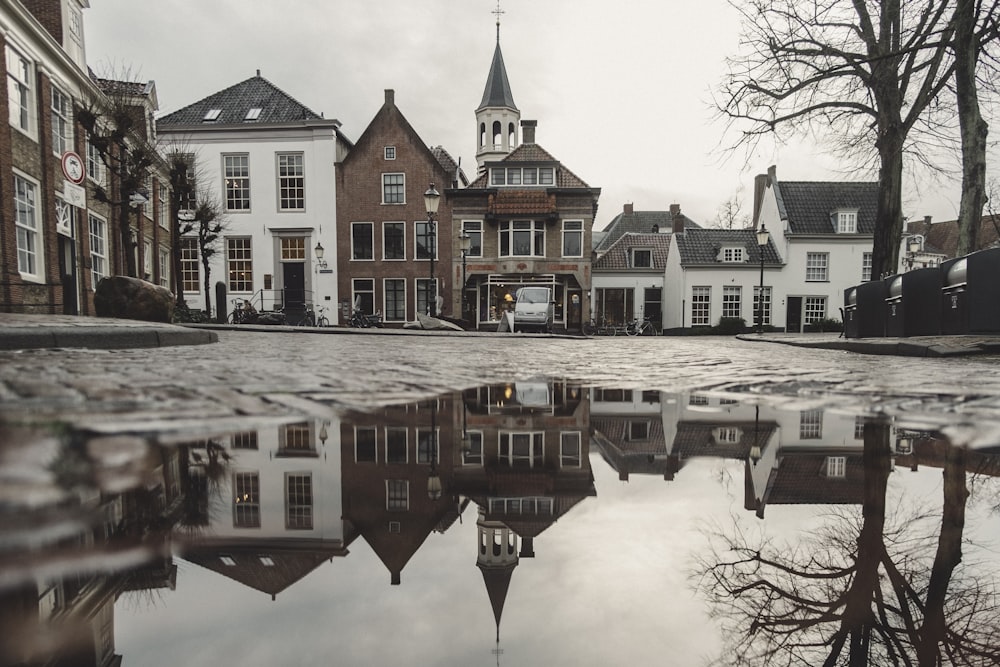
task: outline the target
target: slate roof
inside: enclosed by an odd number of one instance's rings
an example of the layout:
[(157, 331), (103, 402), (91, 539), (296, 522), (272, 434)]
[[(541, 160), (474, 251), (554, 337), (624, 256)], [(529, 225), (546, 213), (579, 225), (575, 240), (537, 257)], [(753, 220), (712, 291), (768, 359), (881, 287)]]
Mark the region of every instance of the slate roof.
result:
[(830, 477), (825, 474), (827, 454), (784, 453), (777, 469), (772, 471), (762, 504), (860, 504), (864, 497), (864, 466), (861, 454), (846, 456), (844, 477)]
[[(160, 118), (157, 123), (162, 126), (205, 125), (238, 125), (264, 123), (286, 123), (307, 120), (321, 120), (322, 116), (312, 111), (262, 77), (257, 75), (206, 97), (194, 103)], [(215, 121), (205, 121), (205, 114), (214, 109), (221, 110)], [(261, 111), (255, 120), (246, 120), (249, 111), (258, 107)]]
[(506, 107), (517, 110), (512, 95), (498, 39), (481, 103), (477, 111), (491, 107)]
[(658, 271), (662, 272), (665, 268), (670, 244), (670, 235), (663, 233), (624, 233), (593, 263), (593, 270), (619, 270), (636, 268), (630, 265), (630, 248), (652, 248), (652, 267), (637, 269), (643, 271)]
[[(684, 234), (676, 234), (681, 264), (685, 266), (699, 265), (736, 267), (741, 266), (760, 266), (760, 250), (754, 229), (731, 230), (719, 229), (687, 229)], [(748, 260), (742, 263), (724, 263), (717, 258), (720, 248), (725, 246), (743, 246), (746, 250)], [(764, 263), (770, 265), (779, 265), (782, 261), (771, 238), (764, 250)]]
[(445, 171), (453, 175), (454, 179), (463, 187), (468, 185), (468, 179), (458, 163), (441, 145), (430, 147), (430, 149), (435, 158)]
[[(538, 144), (521, 144), (503, 159), (492, 164), (530, 163), (535, 164), (551, 165), (555, 167), (556, 173), (554, 186), (543, 186), (536, 188), (529, 186), (524, 186), (525, 189), (543, 189), (547, 187), (566, 188), (591, 188), (585, 182), (564, 166), (555, 158)], [(481, 174), (469, 185), (469, 189), (485, 189), (489, 187), (489, 174), (488, 169)], [(501, 188), (507, 190), (515, 190), (519, 188)]]
[[(925, 238), (924, 251), (929, 252), (938, 250), (949, 258), (957, 257), (958, 239), (958, 220), (933, 223), (929, 225), (922, 223), (912, 223), (907, 227), (911, 232), (923, 234)], [(977, 247), (982, 248), (987, 248), (995, 246), (1000, 243), (999, 220), (994, 224), (993, 217), (988, 214), (982, 217), (977, 235)]]
[[(742, 459), (748, 458), (752, 445), (768, 442), (779, 426), (773, 421), (704, 422), (678, 421), (672, 452), (683, 459), (703, 456)], [(715, 430), (721, 427), (740, 429), (740, 438), (738, 442), (716, 442), (715, 437)]]
[(857, 228), (859, 234), (874, 234), (878, 192), (878, 182), (803, 182), (789, 181), (775, 183), (779, 209), (783, 219), (788, 219), (790, 236), (798, 234), (836, 234), (836, 228), (830, 214), (840, 208), (858, 208)]
[[(603, 230), (603, 238), (594, 249), (599, 255), (609, 249), (624, 233), (652, 233), (655, 225), (661, 231), (658, 233), (671, 233), (673, 226), (671, 211), (635, 211), (631, 213), (620, 212)], [(682, 213), (685, 229), (697, 229), (701, 226)]]

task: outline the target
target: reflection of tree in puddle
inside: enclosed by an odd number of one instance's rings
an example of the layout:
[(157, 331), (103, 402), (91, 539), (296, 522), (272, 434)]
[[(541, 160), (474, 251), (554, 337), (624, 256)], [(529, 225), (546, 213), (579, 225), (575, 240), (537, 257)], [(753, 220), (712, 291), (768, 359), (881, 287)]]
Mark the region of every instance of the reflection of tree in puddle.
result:
[(889, 424), (870, 422), (864, 424), (864, 489), (860, 516), (844, 513), (831, 519), (822, 530), (806, 538), (796, 548), (753, 537), (739, 525), (732, 533), (715, 535), (713, 550), (698, 560), (699, 586), (711, 602), (713, 615), (720, 620), (728, 643), (720, 662), (724, 664), (893, 665), (992, 665), (1000, 662), (1000, 621), (992, 578), (984, 582), (968, 567), (961, 567), (967, 488), (968, 449), (943, 443), (943, 507), (935, 535), (919, 535), (927, 517), (904, 516), (899, 506), (887, 511), (887, 485), (892, 465)]

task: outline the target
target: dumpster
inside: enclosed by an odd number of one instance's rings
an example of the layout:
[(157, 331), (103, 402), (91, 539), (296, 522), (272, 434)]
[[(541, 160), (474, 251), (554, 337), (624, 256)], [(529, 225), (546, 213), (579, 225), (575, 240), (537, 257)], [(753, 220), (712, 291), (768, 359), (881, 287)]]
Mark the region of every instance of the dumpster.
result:
[(850, 338), (885, 337), (885, 325), (886, 299), (888, 295), (888, 280), (875, 280), (858, 285), (845, 291), (845, 336)]
[(990, 333), (1000, 333), (1000, 247), (974, 252), (966, 256), (947, 261), (942, 264), (943, 284), (941, 290), (941, 332), (945, 334)]
[(890, 277), (886, 302), (886, 336), (899, 337), (925, 335), (937, 335), (941, 333), (941, 319), (940, 296), (942, 285), (942, 270), (937, 267), (928, 267)]

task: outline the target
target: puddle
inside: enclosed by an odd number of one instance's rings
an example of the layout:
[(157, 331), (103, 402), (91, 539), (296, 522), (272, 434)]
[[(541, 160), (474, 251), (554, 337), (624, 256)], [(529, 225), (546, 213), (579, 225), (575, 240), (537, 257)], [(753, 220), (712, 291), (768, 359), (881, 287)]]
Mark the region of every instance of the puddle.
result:
[(1000, 440), (957, 427), (828, 409), (808, 396), (771, 403), (726, 390), (670, 393), (537, 380), (483, 386), (418, 402), (296, 418), (232, 419), (196, 436), (163, 422), (136, 432), (100, 433), (68, 426), (3, 426), (0, 454), (0, 611), (4, 623), (0, 664), (261, 664), (311, 664), (334, 657), (337, 664), (663, 664), (694, 664), (706, 659), (764, 665), (772, 662), (886, 664), (895, 656), (989, 665), (1000, 659), (997, 576)]

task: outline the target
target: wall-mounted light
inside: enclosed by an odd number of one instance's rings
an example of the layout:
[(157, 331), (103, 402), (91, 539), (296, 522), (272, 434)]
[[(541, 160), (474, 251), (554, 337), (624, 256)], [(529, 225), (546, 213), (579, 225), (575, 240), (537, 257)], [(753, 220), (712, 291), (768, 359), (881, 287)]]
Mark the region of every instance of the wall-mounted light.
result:
[(314, 255), (316, 259), (316, 264), (319, 269), (326, 269), (328, 266), (327, 262), (324, 259), (325, 250), (319, 241), (314, 249)]

